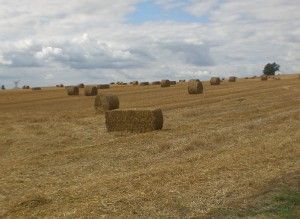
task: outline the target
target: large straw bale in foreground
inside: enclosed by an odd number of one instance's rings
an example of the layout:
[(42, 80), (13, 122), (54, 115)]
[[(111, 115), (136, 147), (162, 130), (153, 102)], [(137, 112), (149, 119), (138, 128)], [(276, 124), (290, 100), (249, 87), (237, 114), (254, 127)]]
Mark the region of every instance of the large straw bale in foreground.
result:
[(79, 90), (78, 86), (69, 86), (67, 87), (66, 88), (68, 96), (69, 95), (79, 95)]
[(221, 81), (219, 77), (211, 77), (210, 82), (211, 85), (220, 85), (220, 84)]
[(85, 96), (96, 96), (98, 94), (98, 90), (96, 86), (86, 86), (85, 89)]
[(121, 110), (117, 110), (107, 111), (105, 113), (105, 121), (106, 127), (108, 132), (115, 131), (138, 132), (146, 132), (151, 131), (158, 130), (162, 129), (163, 125), (163, 115), (161, 109), (133, 109)]
[(105, 111), (117, 109), (119, 108), (119, 101), (118, 97), (114, 95), (102, 94), (98, 94), (95, 99), (94, 103), (94, 107), (96, 111), (96, 113), (99, 113)]
[(203, 92), (203, 87), (202, 82), (198, 79), (193, 79), (189, 81), (188, 84), (188, 93), (191, 94), (202, 94)]
[(268, 80), (268, 75), (264, 74), (262, 75), (261, 76), (261, 80)]
[(236, 77), (234, 76), (230, 76), (229, 78), (229, 82), (236, 82)]
[(170, 87), (170, 81), (166, 79), (165, 80), (161, 80), (160, 84), (162, 88), (163, 87)]

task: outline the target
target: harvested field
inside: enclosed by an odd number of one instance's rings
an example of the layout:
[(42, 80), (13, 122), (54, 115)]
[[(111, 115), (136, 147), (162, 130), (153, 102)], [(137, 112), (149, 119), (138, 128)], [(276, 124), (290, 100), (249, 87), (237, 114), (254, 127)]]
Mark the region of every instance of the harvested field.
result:
[[(63, 88), (43, 88), (39, 93), (21, 89), (0, 91), (0, 178), (0, 218), (201, 218), (239, 218), (237, 209), (247, 209), (250, 204), (262, 208), (261, 202), (267, 197), (286, 189), (300, 190), (300, 81), (297, 74), (280, 76), (281, 80), (261, 81), (259, 77), (253, 80), (239, 79), (234, 83), (222, 82), (222, 86), (210, 86), (210, 81), (202, 81), (205, 91), (200, 95), (189, 95), (187, 91), (187, 83), (180, 83), (165, 90), (156, 85), (140, 86), (113, 86), (109, 89), (103, 89), (100, 93), (118, 96), (121, 104), (119, 109), (130, 109), (161, 108), (164, 116), (163, 130), (145, 133), (107, 132), (104, 114), (96, 114), (93, 106), (95, 97), (82, 95), (70, 97)], [(268, 215), (255, 215), (255, 218), (267, 218)], [(224, 209), (231, 210), (230, 215), (225, 215)]]

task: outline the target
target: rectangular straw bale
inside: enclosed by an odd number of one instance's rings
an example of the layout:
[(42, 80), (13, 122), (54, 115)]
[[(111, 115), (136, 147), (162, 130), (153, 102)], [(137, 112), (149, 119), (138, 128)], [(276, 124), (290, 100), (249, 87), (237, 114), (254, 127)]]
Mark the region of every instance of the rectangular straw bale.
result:
[(110, 85), (108, 84), (99, 84), (98, 86), (97, 84), (97, 89), (109, 89), (110, 87)]
[(140, 133), (163, 129), (163, 115), (161, 109), (129, 109), (125, 110), (117, 109), (118, 110), (106, 111), (105, 114), (105, 121), (106, 127), (108, 132), (116, 131), (135, 132)]

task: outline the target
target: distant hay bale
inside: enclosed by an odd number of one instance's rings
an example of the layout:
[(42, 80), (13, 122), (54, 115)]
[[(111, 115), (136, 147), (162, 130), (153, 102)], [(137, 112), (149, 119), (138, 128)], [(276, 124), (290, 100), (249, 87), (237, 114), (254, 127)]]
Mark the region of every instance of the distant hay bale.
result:
[(186, 80), (179, 80), (179, 82), (186, 82)]
[(170, 87), (170, 81), (166, 79), (162, 80), (161, 81), (160, 83), (161, 87)]
[(132, 81), (132, 85), (138, 85), (140, 83), (137, 81)]
[(22, 89), (30, 89), (30, 86), (26, 85), (22, 86)]
[(68, 96), (69, 95), (79, 95), (79, 90), (78, 86), (69, 86), (67, 87), (66, 88)]
[(41, 90), (41, 87), (33, 87), (32, 90)]
[(140, 82), (140, 86), (146, 86), (150, 84), (149, 82)]
[(122, 81), (121, 85), (127, 85), (127, 83), (123, 82)]
[(118, 97), (114, 95), (102, 94), (98, 94), (95, 99), (94, 103), (94, 107), (96, 111), (96, 113), (102, 112), (110, 110), (118, 109), (119, 107), (119, 101)]
[(152, 85), (160, 85), (162, 83), (159, 81), (154, 81), (153, 80)]
[(115, 83), (116, 82), (111, 82), (110, 85), (114, 85)]
[(109, 89), (110, 87), (110, 85), (108, 84), (99, 84), (101, 85), (97, 85), (97, 89)]
[(108, 132), (116, 131), (135, 132), (140, 133), (152, 131), (157, 130), (161, 130), (163, 126), (163, 115), (161, 109), (132, 109), (122, 110), (116, 109), (118, 110), (106, 111), (105, 114), (105, 121), (106, 127)]
[(80, 83), (79, 85), (78, 83), (78, 88), (84, 88), (86, 86), (82, 83)]
[(176, 81), (170, 81), (170, 85), (176, 85), (177, 84)]
[(56, 87), (60, 87), (60, 85), (56, 85)]
[(236, 77), (234, 76), (230, 76), (229, 78), (229, 82), (236, 82)]
[(261, 80), (268, 80), (269, 76), (268, 78), (268, 75), (264, 74), (262, 75), (261, 76)]
[(86, 86), (85, 89), (85, 93), (84, 91), (85, 95), (86, 96), (96, 96), (98, 93), (97, 87), (95, 86)]
[(62, 84), (60, 84), (59, 87), (64, 87), (64, 85)]
[(211, 77), (210, 82), (211, 85), (220, 85), (220, 84), (221, 81), (219, 77)]
[(188, 85), (188, 93), (191, 94), (202, 94), (203, 92), (203, 87), (202, 82), (198, 79), (191, 79), (193, 80), (189, 80)]
[(245, 79), (249, 79), (249, 77), (245, 77)]

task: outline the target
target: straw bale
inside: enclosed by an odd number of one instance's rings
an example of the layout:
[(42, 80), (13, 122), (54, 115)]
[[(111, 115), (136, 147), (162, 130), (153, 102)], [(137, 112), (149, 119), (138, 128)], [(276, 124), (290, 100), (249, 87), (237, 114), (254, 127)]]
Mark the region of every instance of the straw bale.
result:
[(170, 85), (176, 85), (176, 81), (170, 81)]
[(152, 85), (160, 85), (162, 83), (159, 81), (154, 81), (153, 80)]
[(104, 94), (98, 94), (95, 99), (94, 103), (94, 107), (96, 111), (96, 113), (99, 113), (105, 111), (117, 109), (119, 108), (119, 101), (118, 97), (114, 95)]
[(186, 80), (182, 79), (184, 80), (179, 80), (179, 82), (186, 82)]
[(110, 87), (110, 85), (108, 84), (99, 84), (101, 85), (97, 85), (97, 89), (109, 89)]
[(110, 85), (114, 85), (115, 83), (116, 82), (111, 82)]
[(97, 87), (95, 86), (86, 86), (85, 89), (85, 96), (96, 96), (98, 93)]
[(86, 86), (82, 83), (81, 82), (78, 86), (78, 88), (84, 88)]
[(24, 89), (30, 89), (30, 87), (31, 86), (25, 85), (21, 88)]
[(234, 76), (230, 76), (229, 78), (229, 82), (236, 82), (236, 77)]
[(137, 81), (132, 81), (133, 86), (134, 85), (138, 85), (140, 83)]
[(67, 87), (66, 88), (68, 96), (69, 95), (79, 95), (79, 90), (78, 86), (69, 86)]
[(59, 87), (64, 87), (64, 85), (62, 84), (60, 84)]
[(219, 77), (211, 77), (210, 82), (211, 85), (220, 85), (220, 84), (221, 81)]
[(117, 109), (119, 110), (105, 111), (105, 121), (106, 127), (108, 132), (115, 131), (136, 132), (140, 133), (152, 131), (157, 130), (161, 130), (163, 126), (163, 115), (161, 109), (131, 109), (123, 110)]
[(268, 80), (269, 77), (265, 74), (261, 75), (261, 80)]
[(56, 85), (56, 87), (60, 87), (60, 85)]
[(140, 82), (140, 86), (145, 86), (151, 84), (148, 82)]
[(202, 94), (203, 92), (203, 87), (202, 82), (198, 79), (191, 79), (193, 80), (189, 80), (188, 85), (188, 93), (191, 94)]
[(161, 87), (170, 87), (170, 81), (166, 79), (162, 80), (161, 81), (160, 83)]
[(41, 90), (41, 87), (33, 87), (32, 90)]
[(121, 85), (127, 85), (127, 83), (123, 82), (122, 81)]

